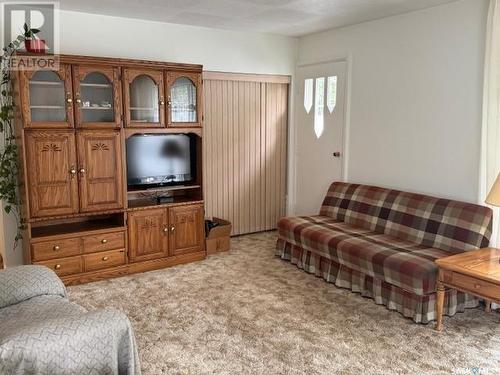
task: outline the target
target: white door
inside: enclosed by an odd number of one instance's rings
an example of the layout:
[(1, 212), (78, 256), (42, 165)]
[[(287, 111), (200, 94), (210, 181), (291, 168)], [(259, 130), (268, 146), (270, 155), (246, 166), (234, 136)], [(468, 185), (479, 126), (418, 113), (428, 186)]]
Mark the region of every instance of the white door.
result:
[(342, 180), (343, 156), (343, 132), (345, 125), (345, 99), (347, 62), (332, 62), (298, 67), (297, 72), (295, 109), (296, 169), (296, 190), (295, 213), (299, 215), (317, 214), (330, 184), (334, 181)]

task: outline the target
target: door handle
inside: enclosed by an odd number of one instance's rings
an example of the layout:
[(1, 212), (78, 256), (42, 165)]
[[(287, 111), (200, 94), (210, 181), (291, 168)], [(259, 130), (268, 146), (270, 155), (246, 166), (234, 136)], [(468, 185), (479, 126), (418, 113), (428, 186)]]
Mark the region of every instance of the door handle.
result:
[(333, 157), (339, 158), (341, 155), (341, 153), (337, 151), (338, 152), (334, 152), (333, 155), (332, 153)]

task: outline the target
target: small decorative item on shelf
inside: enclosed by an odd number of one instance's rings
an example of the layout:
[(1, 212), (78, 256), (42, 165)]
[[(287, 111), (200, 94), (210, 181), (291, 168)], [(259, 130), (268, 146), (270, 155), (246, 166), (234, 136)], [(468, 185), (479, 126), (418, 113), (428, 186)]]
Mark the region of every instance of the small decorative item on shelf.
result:
[(90, 102), (89, 101), (85, 101), (81, 104), (83, 104), (83, 107), (88, 108), (86, 107), (90, 107)]
[(39, 38), (35, 35), (41, 31), (38, 29), (29, 28), (25, 22), (24, 27), (24, 34), (25, 40), (24, 42), (26, 51), (31, 53), (35, 53), (42, 54), (46, 52), (46, 47), (45, 40)]
[(112, 104), (106, 101), (102, 101), (101, 103), (101, 107), (105, 108), (109, 108), (113, 107), (110, 105)]
[(90, 105), (95, 108), (100, 106), (98, 105), (100, 104), (94, 103)]

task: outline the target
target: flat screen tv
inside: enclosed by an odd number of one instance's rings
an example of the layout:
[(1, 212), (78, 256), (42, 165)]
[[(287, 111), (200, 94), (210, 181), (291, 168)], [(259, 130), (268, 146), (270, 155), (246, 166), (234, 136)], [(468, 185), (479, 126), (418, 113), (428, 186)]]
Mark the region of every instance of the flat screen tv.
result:
[(195, 152), (194, 139), (188, 135), (174, 134), (141, 134), (129, 137), (126, 141), (127, 182), (130, 187), (145, 188), (184, 184), (188, 184), (193, 182), (195, 173)]

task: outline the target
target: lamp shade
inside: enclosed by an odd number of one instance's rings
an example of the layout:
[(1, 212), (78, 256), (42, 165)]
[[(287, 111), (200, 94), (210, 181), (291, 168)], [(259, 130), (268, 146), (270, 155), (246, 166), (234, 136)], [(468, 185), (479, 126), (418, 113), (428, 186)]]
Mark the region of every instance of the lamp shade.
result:
[(486, 203), (496, 206), (500, 206), (500, 174), (499, 174), (488, 195), (486, 199)]

